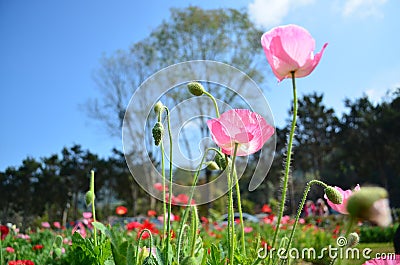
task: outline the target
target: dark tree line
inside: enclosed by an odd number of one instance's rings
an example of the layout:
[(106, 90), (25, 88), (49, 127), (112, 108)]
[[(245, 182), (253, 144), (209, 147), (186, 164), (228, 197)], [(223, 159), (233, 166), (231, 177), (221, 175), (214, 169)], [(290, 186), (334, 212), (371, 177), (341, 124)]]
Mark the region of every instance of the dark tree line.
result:
[[(333, 110), (323, 105), (323, 96), (315, 93), (303, 96), (299, 101), (299, 112), (290, 196), (295, 202), (299, 200), (306, 182), (315, 178), (346, 189), (353, 188), (356, 184), (365, 185), (378, 185), (384, 187), (389, 191), (392, 207), (400, 207), (400, 165), (398, 161), (400, 154), (400, 122), (400, 89), (388, 100), (375, 106), (366, 96), (353, 101), (345, 100), (347, 112), (338, 118)], [(29, 225), (37, 216), (46, 216), (49, 220), (76, 219), (80, 216), (78, 210), (85, 210), (83, 194), (88, 190), (90, 170), (96, 170), (96, 197), (102, 218), (112, 215), (116, 205), (121, 204), (128, 206), (130, 216), (148, 211), (150, 198), (135, 182), (127, 167), (122, 153), (114, 149), (112, 157), (105, 159), (76, 145), (61, 151), (61, 155), (55, 154), (42, 159), (26, 158), (18, 168), (10, 167), (0, 173), (0, 199), (2, 203), (0, 215), (1, 222), (15, 220)], [(241, 178), (242, 198), (256, 208), (277, 198), (279, 191), (279, 179), (281, 175), (286, 143), (287, 127), (277, 129), (277, 146), (275, 159), (266, 179), (259, 188), (252, 192), (247, 191), (248, 177)], [(315, 199), (323, 195), (322, 190), (314, 188), (309, 198)], [(295, 207), (295, 203), (289, 203), (288, 211)]]

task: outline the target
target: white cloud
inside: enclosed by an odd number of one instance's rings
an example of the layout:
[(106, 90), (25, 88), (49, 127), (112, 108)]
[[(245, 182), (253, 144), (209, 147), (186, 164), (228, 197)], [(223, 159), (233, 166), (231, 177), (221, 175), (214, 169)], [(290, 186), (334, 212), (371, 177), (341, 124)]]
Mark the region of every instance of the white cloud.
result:
[(250, 17), (256, 25), (267, 28), (271, 27), (276, 26), (282, 23), (283, 18), (293, 9), (300, 6), (304, 6), (312, 4), (316, 0), (256, 0), (248, 5), (248, 12)]
[(363, 18), (368, 17), (383, 17), (383, 12), (382, 14), (381, 7), (388, 1), (386, 0), (346, 0), (344, 5), (342, 11), (343, 16), (351, 16), (355, 15)]
[(390, 98), (393, 92), (395, 92), (399, 87), (400, 89), (400, 82), (394, 84), (388, 88), (380, 88), (368, 89), (364, 91), (364, 92), (372, 102), (376, 104), (381, 102), (388, 98), (389, 97)]

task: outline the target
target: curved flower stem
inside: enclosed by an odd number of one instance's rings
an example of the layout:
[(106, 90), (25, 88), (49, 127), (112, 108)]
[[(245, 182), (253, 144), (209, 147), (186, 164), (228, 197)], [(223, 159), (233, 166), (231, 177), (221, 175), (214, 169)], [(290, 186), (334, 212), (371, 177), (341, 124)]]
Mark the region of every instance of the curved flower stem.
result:
[[(192, 186), (189, 197), (187, 206), (189, 206), (193, 198), (194, 194), (194, 190), (197, 183), (201, 168), (204, 163), (204, 161), (206, 157), (208, 151), (213, 150), (217, 152), (219, 151), (218, 149), (214, 148), (207, 148), (195, 173)], [(184, 229), (184, 226), (187, 220), (189, 208), (190, 207), (186, 207), (186, 208), (181, 219), (180, 228), (178, 234), (179, 242), (178, 242), (176, 258), (177, 256), (177, 264), (179, 265), (179, 257), (181, 248), (181, 244), (180, 244)]]
[(154, 258), (152, 254), (153, 244), (153, 239), (151, 231), (148, 229), (143, 229), (139, 235), (139, 241), (137, 245), (136, 251), (136, 255), (135, 264), (139, 264), (139, 249), (143, 234), (146, 232), (149, 234), (150, 240), (150, 258), (154, 259)]
[[(91, 202), (92, 208), (93, 222), (96, 222), (95, 202), (94, 184), (94, 170), (91, 170), (90, 188), (90, 192), (92, 193), (92, 200)], [(94, 241), (94, 245), (97, 246), (97, 230), (95, 226), (93, 227)]]
[[(317, 180), (312, 180), (308, 182), (304, 191), (302, 200), (299, 205), (297, 212), (295, 221), (292, 228), (288, 243), (287, 244), (286, 248), (285, 253), (288, 253), (291, 243), (293, 239), (296, 228), (297, 225), (299, 220), (308, 194), (313, 184), (317, 184), (325, 188), (327, 187), (327, 183), (326, 185), (324, 182)], [(285, 260), (281, 260), (281, 264), (283, 264)]]
[[(241, 229), (241, 240), (242, 254), (244, 255), (246, 254), (245, 241), (244, 226), (242, 208), (241, 203), (241, 199), (239, 183), (236, 170), (234, 167), (235, 166), (233, 163), (233, 167), (232, 169), (235, 183), (236, 189), (237, 201), (237, 205), (239, 214)], [(234, 162), (235, 161), (231, 162), (234, 163)]]
[(217, 118), (221, 117), (220, 116), (218, 105), (215, 98), (210, 93), (206, 91), (204, 91), (205, 96), (206, 95), (213, 101), (216, 113)]
[[(164, 219), (163, 226), (163, 238), (165, 238), (166, 232), (166, 225), (165, 218), (167, 211), (167, 204), (165, 199), (166, 197), (166, 192), (165, 185), (166, 187), (165, 174), (165, 160), (164, 155), (165, 157), (165, 152), (164, 147), (162, 139), (160, 142), (161, 158), (161, 162), (162, 180), (162, 184), (163, 190), (162, 188), (163, 204), (163, 215)], [(161, 124), (162, 118), (162, 113), (164, 108), (162, 108), (162, 109), (158, 114), (158, 122), (160, 122)], [(164, 247), (165, 241), (166, 240), (162, 240), (162, 247)]]
[(288, 144), (287, 149), (287, 156), (286, 160), (285, 167), (283, 182), (282, 197), (281, 195), (280, 209), (277, 222), (277, 226), (274, 234), (272, 244), (272, 248), (275, 248), (276, 239), (278, 234), (280, 230), (280, 224), (284, 211), (289, 177), (291, 161), (292, 149), (294, 135), (295, 131), (297, 116), (297, 96), (295, 80), (295, 71), (291, 72), (292, 77), (293, 95), (293, 114), (291, 128), (289, 136)]
[[(166, 246), (166, 250), (165, 254), (166, 258), (166, 262), (169, 263), (169, 259), (168, 259), (170, 244), (171, 231), (171, 227), (170, 220), (171, 222), (171, 217), (172, 189), (173, 173), (172, 164), (172, 156), (173, 154), (172, 149), (173, 151), (172, 142), (172, 137), (170, 119), (170, 115), (169, 110), (166, 106), (165, 108), (167, 116), (168, 130), (170, 148), (169, 161), (169, 192), (168, 205), (167, 226), (167, 231)], [(165, 221), (165, 216), (164, 218), (164, 223)]]

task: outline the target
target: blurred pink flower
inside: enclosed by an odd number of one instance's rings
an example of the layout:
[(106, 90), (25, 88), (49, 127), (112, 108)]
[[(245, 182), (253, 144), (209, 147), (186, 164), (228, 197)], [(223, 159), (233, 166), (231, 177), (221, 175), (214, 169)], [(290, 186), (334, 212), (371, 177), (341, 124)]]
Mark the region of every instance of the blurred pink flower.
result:
[(384, 259), (383, 258), (381, 259), (378, 258), (366, 261), (363, 265), (396, 265), (400, 264), (400, 255), (395, 255), (394, 259), (390, 258)]
[[(163, 191), (163, 187), (162, 183), (157, 182), (157, 184), (156, 182), (153, 186), (155, 190), (159, 191)], [(168, 191), (168, 187), (166, 185), (165, 187), (165, 191)]]
[(264, 144), (274, 133), (274, 128), (268, 124), (262, 116), (256, 113), (246, 109), (233, 109), (225, 112), (218, 118), (206, 121), (211, 133), (212, 138), (222, 150), (222, 152), (228, 155), (233, 155), (235, 144), (238, 144), (237, 156), (244, 156), (252, 154), (261, 149)]
[(43, 228), (50, 228), (50, 223), (48, 222), (42, 222), (41, 225)]
[(244, 227), (244, 231), (245, 233), (249, 233), (253, 231), (253, 228), (251, 227)]
[(92, 213), (90, 212), (83, 212), (82, 214), (83, 218), (88, 219), (90, 219), (92, 217)]
[(56, 228), (61, 229), (61, 225), (60, 222), (56, 222), (58, 221), (54, 222), (53, 221), (53, 226)]
[(295, 77), (304, 77), (310, 74), (315, 68), (317, 66), (328, 43), (325, 43), (321, 51), (314, 55), (315, 45), (315, 41), (307, 30), (297, 25), (288, 25), (276, 27), (263, 34), (261, 41), (265, 54), (275, 76), (281, 81), (286, 78), (290, 78), (293, 71), (295, 72)]
[(330, 201), (325, 194), (324, 197), (327, 201), (328, 205), (334, 210), (340, 213), (344, 214), (348, 214), (346, 207), (348, 198), (352, 195), (353, 191), (356, 191), (360, 190), (360, 187), (357, 183), (357, 185), (352, 192), (352, 190), (343, 190), (339, 187), (335, 186), (334, 188), (339, 191), (342, 195), (343, 199), (343, 202), (340, 204), (335, 204)]
[(14, 248), (10, 247), (6, 247), (6, 251), (9, 253), (14, 253), (15, 252)]

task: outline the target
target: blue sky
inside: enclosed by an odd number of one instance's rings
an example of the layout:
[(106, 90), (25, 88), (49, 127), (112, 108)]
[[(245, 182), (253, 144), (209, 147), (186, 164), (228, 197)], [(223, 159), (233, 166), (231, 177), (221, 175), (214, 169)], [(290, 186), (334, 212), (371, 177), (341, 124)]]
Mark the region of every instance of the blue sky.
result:
[[(374, 101), (379, 101), (386, 91), (400, 86), (399, 12), (400, 2), (395, 0), (336, 0), (328, 1), (306, 0), (278, 0), (222, 1), (202, 0), (194, 1), (174, 0), (170, 1), (156, 0), (140, 1), (70, 0), (66, 1), (40, 0), (25, 1), (19, 0), (0, 0), (0, 171), (9, 166), (18, 166), (27, 155), (35, 158), (46, 157), (76, 143), (103, 157), (109, 156), (113, 147), (121, 148), (120, 139), (111, 138), (89, 119), (79, 106), (86, 102), (88, 98), (98, 95), (92, 73), (99, 67), (99, 61), (103, 53), (110, 54), (119, 49), (128, 49), (131, 44), (144, 38), (169, 15), (169, 8), (195, 5), (206, 9), (224, 7), (247, 9), (255, 24), (265, 31), (280, 24), (295, 23), (307, 28), (316, 40), (318, 52), (325, 42), (329, 43), (320, 64), (310, 76), (298, 80), (299, 95), (316, 91), (325, 95), (325, 104), (335, 109), (339, 115), (344, 111), (343, 102), (345, 98), (354, 99), (366, 94)], [(279, 84), (269, 75), (267, 96), (278, 126), (284, 125), (291, 98), (290, 82), (286, 80)], [(261, 46), (257, 52), (263, 53)]]

